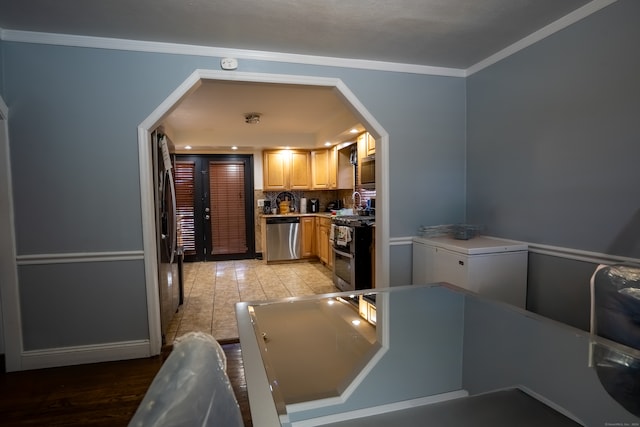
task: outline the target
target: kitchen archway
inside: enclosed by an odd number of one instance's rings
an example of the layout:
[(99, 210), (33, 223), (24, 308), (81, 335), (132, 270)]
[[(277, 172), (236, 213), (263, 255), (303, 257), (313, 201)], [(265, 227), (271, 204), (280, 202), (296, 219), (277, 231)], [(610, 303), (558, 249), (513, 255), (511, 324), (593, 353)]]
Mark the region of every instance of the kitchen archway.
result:
[(389, 287), (389, 216), (388, 189), (389, 185), (388, 166), (389, 139), (388, 134), (358, 99), (340, 79), (317, 77), (254, 73), (233, 73), (211, 70), (196, 70), (155, 109), (153, 113), (138, 126), (138, 142), (140, 169), (141, 201), (145, 270), (150, 342), (150, 354), (160, 354), (162, 343), (158, 288), (158, 275), (156, 253), (156, 241), (154, 215), (154, 194), (151, 158), (151, 132), (160, 125), (174, 107), (181, 102), (184, 98), (197, 89), (203, 80), (217, 80), (256, 83), (313, 86), (320, 86), (333, 88), (339, 96), (376, 140), (376, 158), (379, 166), (376, 171), (377, 201), (376, 210), (379, 218), (376, 222), (375, 240), (376, 244), (376, 287)]

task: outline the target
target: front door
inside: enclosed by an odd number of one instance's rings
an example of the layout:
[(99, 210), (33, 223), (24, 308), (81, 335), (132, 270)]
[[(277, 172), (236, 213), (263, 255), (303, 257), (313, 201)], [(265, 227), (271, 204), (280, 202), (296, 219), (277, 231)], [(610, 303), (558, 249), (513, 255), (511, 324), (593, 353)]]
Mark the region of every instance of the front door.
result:
[(251, 155), (197, 155), (191, 156), (177, 155), (175, 173), (177, 206), (181, 239), (186, 261), (204, 261), (251, 258), (255, 256), (254, 218), (253, 209), (253, 160)]

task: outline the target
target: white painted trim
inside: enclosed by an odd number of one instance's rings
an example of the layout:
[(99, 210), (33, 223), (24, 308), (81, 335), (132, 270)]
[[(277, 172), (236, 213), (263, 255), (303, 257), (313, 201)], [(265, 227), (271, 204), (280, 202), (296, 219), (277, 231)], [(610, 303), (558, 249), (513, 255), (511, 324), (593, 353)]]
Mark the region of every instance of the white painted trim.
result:
[(502, 60), (532, 45), (557, 32), (564, 29), (598, 11), (603, 8), (616, 2), (618, 0), (593, 0), (582, 7), (566, 15), (552, 23), (500, 51), (471, 66), (465, 70), (465, 76), (469, 76)]
[(9, 110), (1, 96), (0, 99), (0, 132), (4, 133), (0, 139), (0, 160), (2, 164), (0, 176), (0, 199), (7, 201), (0, 208), (0, 230), (3, 237), (0, 241), (0, 289), (2, 308), (2, 325), (4, 342), (5, 368), (8, 372), (20, 370), (21, 366), (20, 354), (23, 348), (21, 314), (20, 310), (16, 256), (15, 220), (12, 187), (12, 178), (10, 156), (10, 147), (8, 127)]
[(411, 245), (413, 244), (413, 236), (405, 236), (403, 237), (394, 237), (389, 239), (389, 242), (390, 246), (394, 246)]
[(141, 200), (142, 222), (145, 280), (149, 337), (149, 352), (154, 355), (161, 353), (162, 340), (159, 286), (156, 233), (155, 226), (155, 210), (151, 139), (150, 130), (138, 126), (138, 145)]
[[(2, 30), (0, 39), (13, 42), (18, 42), (104, 49), (159, 53), (178, 55), (190, 55), (217, 58), (232, 57), (239, 59), (292, 63), (336, 67), (442, 76), (459, 77), (465, 77), (465, 70), (461, 69), (402, 63), (357, 59), (343, 58), (264, 51), (166, 43), (110, 38), (34, 32), (10, 30)], [(219, 65), (216, 60), (215, 66)]]
[(241, 59), (314, 65), (347, 68), (454, 77), (467, 77), (502, 60), (579, 21), (618, 0), (593, 0), (585, 5), (500, 51), (465, 69), (358, 59), (296, 54), (277, 52), (215, 47), (111, 38), (23, 31), (0, 29), (0, 40), (29, 43), (104, 49), (159, 53), (178, 55), (191, 55), (216, 58), (231, 57)]
[(37, 369), (91, 363), (132, 359), (150, 357), (149, 348), (149, 342), (146, 340), (137, 340), (95, 345), (74, 346), (39, 350), (25, 351), (22, 354), (22, 369)]
[(362, 418), (397, 411), (408, 409), (469, 396), (467, 390), (457, 390), (440, 394), (404, 401), (383, 405), (375, 406), (347, 412), (329, 415), (300, 421), (291, 423), (291, 427), (314, 427), (337, 422)]
[(529, 247), (529, 252), (539, 254), (592, 263), (597, 264), (604, 264), (629, 263), (640, 264), (640, 259), (626, 257), (601, 253), (561, 247), (531, 243), (527, 243)]
[(97, 262), (125, 261), (134, 260), (140, 260), (144, 259), (144, 251), (113, 251), (111, 252), (79, 253), (34, 254), (30, 255), (20, 255), (16, 257), (17, 265), (32, 265), (55, 264), (74, 263)]
[(161, 346), (161, 336), (156, 253), (153, 188), (151, 157), (150, 134), (172, 110), (174, 106), (199, 86), (202, 79), (213, 80), (323, 86), (334, 87), (341, 96), (354, 107), (354, 114), (369, 131), (376, 140), (376, 155), (381, 166), (376, 172), (377, 190), (376, 209), (380, 212), (382, 220), (376, 224), (376, 240), (377, 244), (376, 259), (376, 285), (381, 288), (389, 286), (389, 204), (388, 200), (389, 176), (389, 137), (387, 132), (340, 79), (322, 77), (224, 71), (197, 69), (156, 108), (138, 127), (138, 143), (140, 174), (143, 237), (143, 245), (145, 256), (145, 269), (151, 350), (151, 354), (158, 354)]

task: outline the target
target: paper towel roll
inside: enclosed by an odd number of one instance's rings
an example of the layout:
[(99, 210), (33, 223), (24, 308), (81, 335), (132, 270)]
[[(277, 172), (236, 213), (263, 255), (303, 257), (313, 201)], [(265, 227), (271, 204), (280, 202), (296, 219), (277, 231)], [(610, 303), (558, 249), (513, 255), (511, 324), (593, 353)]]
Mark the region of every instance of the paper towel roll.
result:
[(305, 198), (301, 198), (300, 201), (300, 213), (305, 214), (303, 213), (307, 213), (307, 199)]

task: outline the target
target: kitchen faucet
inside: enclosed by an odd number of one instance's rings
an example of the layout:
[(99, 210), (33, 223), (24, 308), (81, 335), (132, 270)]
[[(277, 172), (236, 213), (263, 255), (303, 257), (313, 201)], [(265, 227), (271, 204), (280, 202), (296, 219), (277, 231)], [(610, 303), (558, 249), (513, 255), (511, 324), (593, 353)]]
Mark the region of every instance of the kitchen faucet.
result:
[(359, 192), (358, 191), (354, 191), (352, 195), (352, 198), (353, 208), (357, 208), (356, 209), (360, 206), (356, 206), (355, 199), (356, 201), (356, 195), (358, 196), (360, 204), (361, 202), (361, 196)]

